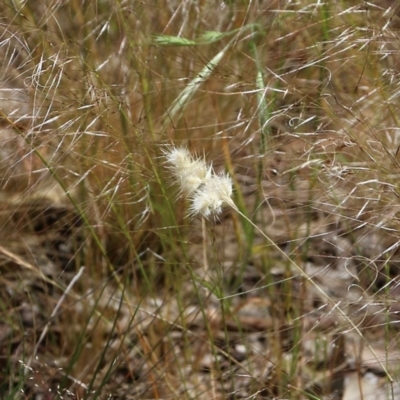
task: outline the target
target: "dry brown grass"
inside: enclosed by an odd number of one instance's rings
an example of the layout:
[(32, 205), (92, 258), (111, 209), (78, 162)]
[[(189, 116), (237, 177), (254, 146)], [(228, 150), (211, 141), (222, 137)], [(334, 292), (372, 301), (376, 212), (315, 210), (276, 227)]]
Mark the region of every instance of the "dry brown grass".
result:
[[(398, 375), (399, 175), (399, 10), (390, 2), (282, 2), (195, 2), (181, 1), (155, 2), (73, 1), (2, 2), (0, 26), (0, 113), (0, 263), (0, 397), (43, 399), (283, 399), (399, 399)], [(213, 162), (216, 170), (229, 170), (235, 185), (234, 200), (240, 210), (263, 231), (263, 235), (235, 211), (226, 210), (218, 221), (207, 223), (207, 238), (203, 238), (200, 221), (187, 219), (187, 203), (177, 197), (161, 155), (163, 147), (182, 144)], [(174, 102), (191, 86), (191, 95), (175, 113)], [(208, 75), (196, 86), (192, 81), (201, 71)], [(182, 39), (193, 40), (197, 44), (183, 45)], [(211, 65), (219, 53), (223, 58)], [(218, 39), (215, 32), (228, 34)]]

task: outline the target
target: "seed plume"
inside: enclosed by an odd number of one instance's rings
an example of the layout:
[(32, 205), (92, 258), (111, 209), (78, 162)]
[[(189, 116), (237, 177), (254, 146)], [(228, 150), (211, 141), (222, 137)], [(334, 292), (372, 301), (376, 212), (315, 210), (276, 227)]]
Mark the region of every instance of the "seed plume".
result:
[(205, 218), (218, 215), (222, 212), (222, 208), (224, 204), (233, 205), (231, 198), (232, 194), (232, 178), (227, 174), (216, 174), (211, 165), (207, 165), (204, 158), (196, 157), (192, 156), (188, 149), (183, 147), (178, 148), (170, 147), (164, 153), (168, 169), (170, 170), (175, 181), (180, 187), (180, 194), (190, 199), (191, 204), (189, 208), (189, 216), (192, 217), (199, 215)]

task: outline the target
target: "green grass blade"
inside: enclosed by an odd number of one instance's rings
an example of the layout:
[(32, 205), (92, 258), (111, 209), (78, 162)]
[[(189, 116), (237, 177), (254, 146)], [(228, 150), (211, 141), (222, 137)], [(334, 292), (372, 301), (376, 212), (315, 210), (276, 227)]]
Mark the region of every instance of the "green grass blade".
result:
[(191, 81), (183, 90), (168, 109), (164, 117), (165, 121), (164, 126), (176, 116), (177, 114), (182, 112), (184, 108), (202, 83), (206, 81), (218, 65), (227, 51), (231, 46), (234, 40), (231, 40), (225, 47), (225, 48), (216, 54), (204, 67)]

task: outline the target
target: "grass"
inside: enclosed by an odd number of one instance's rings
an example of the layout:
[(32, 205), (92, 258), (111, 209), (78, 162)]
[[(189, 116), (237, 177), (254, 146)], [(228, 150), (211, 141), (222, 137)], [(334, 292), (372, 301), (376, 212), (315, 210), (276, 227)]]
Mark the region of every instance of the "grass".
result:
[[(378, 4), (353, 2), (187, 2), (71, 2), (2, 2), (0, 26), (1, 75), (0, 96), (0, 208), (0, 342), (0, 397), (6, 399), (273, 399), (365, 399), (372, 395), (380, 399), (398, 398), (398, 230), (399, 178), (398, 97), (398, 9), (382, 1)], [(233, 178), (232, 202), (215, 221), (188, 217), (190, 199), (181, 198), (166, 164), (164, 151), (171, 146), (187, 148)]]

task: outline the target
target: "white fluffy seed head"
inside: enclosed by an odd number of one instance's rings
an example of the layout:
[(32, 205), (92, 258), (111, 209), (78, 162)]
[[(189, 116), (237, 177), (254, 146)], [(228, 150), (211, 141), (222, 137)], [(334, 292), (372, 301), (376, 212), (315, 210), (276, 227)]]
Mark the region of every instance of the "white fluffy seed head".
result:
[(168, 167), (171, 171), (176, 182), (180, 185), (182, 194), (189, 196), (195, 192), (203, 182), (211, 176), (212, 172), (211, 167), (208, 167), (204, 160), (200, 158), (197, 159), (193, 158), (189, 151), (185, 148), (170, 148), (164, 152)]
[(191, 203), (188, 214), (192, 217), (199, 215), (208, 219), (211, 215), (217, 216), (221, 211), (224, 204), (234, 205), (231, 199), (232, 191), (232, 180), (228, 174), (215, 174), (211, 166), (208, 166), (203, 158), (194, 158), (190, 153), (187, 148), (177, 148), (171, 147), (164, 151), (164, 154), (168, 168), (172, 173), (175, 180), (180, 186), (182, 194), (190, 199)]
[(200, 186), (198, 190), (194, 192), (190, 198), (191, 200), (191, 205), (189, 209), (189, 215), (192, 217), (199, 215), (208, 219), (211, 215), (215, 216), (222, 212), (222, 208), (224, 204), (232, 204), (231, 196), (232, 194), (232, 181), (229, 175), (216, 175), (214, 174)]
[(189, 151), (185, 148), (172, 148), (174, 147), (166, 149), (164, 153), (164, 154), (170, 169), (177, 169), (177, 170), (186, 168), (186, 167), (191, 165), (193, 161), (193, 159)]

